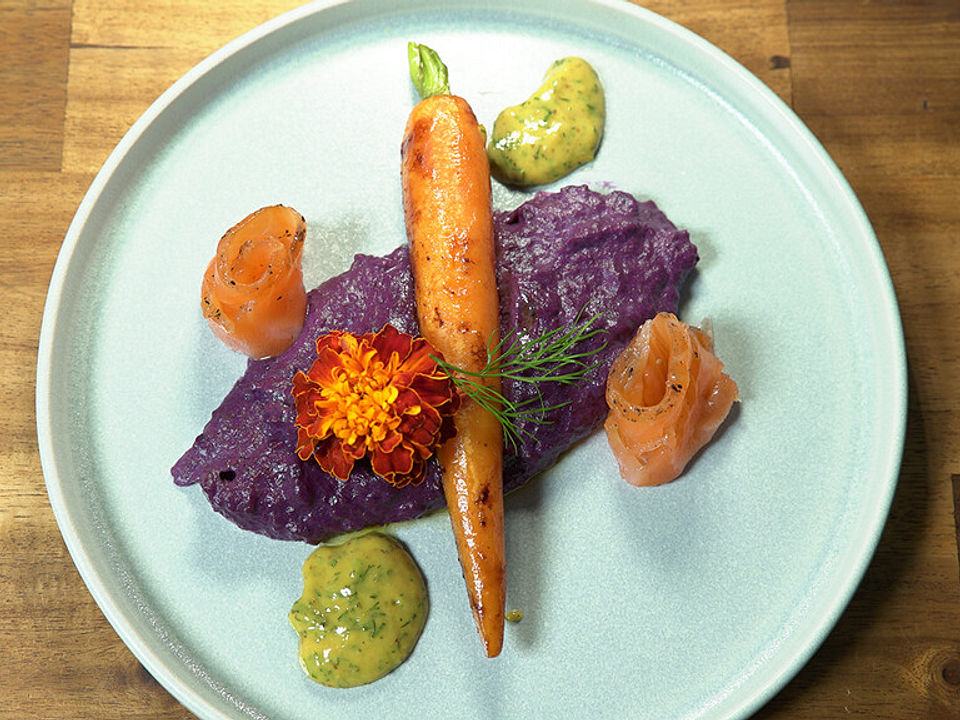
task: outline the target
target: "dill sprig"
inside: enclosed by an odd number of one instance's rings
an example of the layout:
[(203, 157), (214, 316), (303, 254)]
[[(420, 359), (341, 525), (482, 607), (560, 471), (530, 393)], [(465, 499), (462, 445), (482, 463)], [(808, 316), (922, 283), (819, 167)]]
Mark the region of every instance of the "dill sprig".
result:
[[(523, 343), (513, 332), (495, 344), (488, 344), (486, 365), (479, 371), (467, 371), (432, 355), (440, 368), (453, 378), (455, 385), (465, 394), (496, 417), (502, 426), (505, 438), (516, 450), (525, 436), (532, 434), (520, 425), (520, 421), (527, 420), (537, 424), (546, 424), (545, 413), (568, 405), (569, 401), (546, 406), (541, 387), (543, 383), (575, 384), (601, 364), (590, 360), (605, 347), (606, 342), (593, 349), (577, 350), (580, 343), (605, 332), (602, 328), (593, 327), (600, 314), (584, 319), (582, 310), (578, 314), (571, 329), (557, 328)], [(536, 396), (514, 402), (485, 382), (495, 378), (530, 384), (536, 388)]]

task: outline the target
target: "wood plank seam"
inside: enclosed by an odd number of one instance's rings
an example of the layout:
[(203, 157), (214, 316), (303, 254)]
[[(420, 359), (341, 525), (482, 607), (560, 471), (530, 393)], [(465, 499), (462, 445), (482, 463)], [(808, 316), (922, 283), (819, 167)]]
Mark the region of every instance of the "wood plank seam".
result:
[(954, 473), (951, 476), (953, 499), (954, 519), (958, 569), (958, 581), (960, 581), (960, 474)]
[(102, 43), (95, 43), (75, 42), (71, 41), (69, 45), (71, 50), (80, 49), (105, 49), (128, 50), (162, 50), (169, 49), (169, 46), (159, 45), (116, 44)]

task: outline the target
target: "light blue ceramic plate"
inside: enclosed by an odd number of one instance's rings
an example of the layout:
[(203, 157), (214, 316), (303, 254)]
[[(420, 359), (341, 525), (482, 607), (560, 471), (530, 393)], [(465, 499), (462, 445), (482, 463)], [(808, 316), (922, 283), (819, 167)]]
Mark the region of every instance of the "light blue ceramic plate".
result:
[[(202, 718), (392, 717), (397, 718), (737, 718), (750, 715), (794, 675), (831, 629), (864, 572), (887, 514), (898, 471), (904, 427), (906, 386), (902, 334), (889, 276), (872, 230), (849, 186), (812, 135), (771, 92), (723, 53), (678, 26), (627, 3), (598, 0), (462, 2), (372, 0), (308, 5), (248, 33), (201, 63), (160, 98), (122, 140), (92, 185), (69, 230), (52, 279), (40, 342), (37, 415), (44, 474), (62, 533), (85, 582), (118, 633), (150, 671), (187, 707)], [(523, 609), (523, 622), (508, 626), (503, 656), (486, 660), (474, 633), (445, 516), (395, 528), (426, 572), (433, 608), (424, 634), (410, 661), (382, 681), (355, 690), (327, 690), (308, 681), (296, 663), (296, 637), (286, 620), (309, 548), (243, 533), (210, 511), (198, 488), (174, 488), (168, 472), (242, 370), (245, 362), (216, 342), (200, 317), (198, 295), (201, 273), (223, 231), (255, 208), (278, 202), (297, 207), (309, 221), (305, 274), (310, 285), (346, 268), (354, 251), (385, 252), (405, 241), (399, 187), (399, 144), (412, 97), (405, 59), (408, 38), (434, 46), (448, 63), (454, 90), (467, 97), (488, 127), (500, 108), (526, 98), (555, 58), (576, 54), (593, 62), (607, 87), (609, 122), (600, 157), (568, 181), (618, 187), (655, 201), (695, 239), (702, 259), (680, 312), (689, 322), (712, 318), (718, 352), (742, 390), (742, 406), (724, 431), (679, 481), (660, 488), (639, 490), (621, 482), (602, 433), (575, 448), (554, 468), (508, 500), (509, 607)], [(513, 206), (522, 198), (497, 188), (497, 206)]]

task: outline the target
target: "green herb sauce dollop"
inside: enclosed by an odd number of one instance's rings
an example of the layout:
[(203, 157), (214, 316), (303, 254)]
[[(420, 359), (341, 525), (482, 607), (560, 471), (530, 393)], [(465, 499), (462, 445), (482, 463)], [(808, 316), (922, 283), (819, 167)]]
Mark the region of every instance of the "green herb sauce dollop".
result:
[(527, 186), (547, 184), (563, 177), (595, 157), (603, 135), (605, 120), (605, 96), (599, 77), (590, 64), (578, 57), (569, 57), (553, 62), (540, 88), (521, 104), (504, 109), (496, 119), (487, 151), (492, 174), (504, 184)]
[(424, 578), (412, 557), (396, 540), (380, 533), (371, 532), (350, 539), (341, 544), (320, 546), (308, 557), (303, 566), (303, 595), (292, 606), (288, 618), (299, 636), (299, 659), (304, 671), (315, 681), (326, 686), (343, 688), (359, 686), (379, 679), (403, 663), (411, 653), (423, 629), (428, 611), (428, 602)]

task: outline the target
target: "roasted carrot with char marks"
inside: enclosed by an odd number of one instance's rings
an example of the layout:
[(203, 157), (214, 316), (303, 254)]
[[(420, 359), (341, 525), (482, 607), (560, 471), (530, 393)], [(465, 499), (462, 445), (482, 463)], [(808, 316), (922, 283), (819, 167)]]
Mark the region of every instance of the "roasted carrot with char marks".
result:
[[(488, 347), (497, 346), (499, 329), (499, 302), (495, 273), (495, 253), (489, 168), (485, 150), (485, 138), (469, 105), (464, 99), (450, 94), (445, 81), (446, 69), (429, 49), (411, 44), (411, 71), (423, 56), (441, 66), (443, 78), (440, 95), (424, 88), (415, 75), (414, 81), (424, 98), (409, 115), (402, 147), (402, 179), (404, 208), (421, 334), (442, 354), (447, 362), (467, 372), (480, 372), (488, 361)], [(503, 433), (499, 420), (475, 401), (466, 400), (454, 417), (457, 434), (438, 449), (443, 485), (468, 594), (477, 627), (488, 657), (496, 657), (502, 649), (505, 607), (505, 560), (502, 477)], [(499, 381), (496, 377), (483, 380), (499, 393)], [(437, 71), (437, 65), (428, 65), (429, 72)]]

